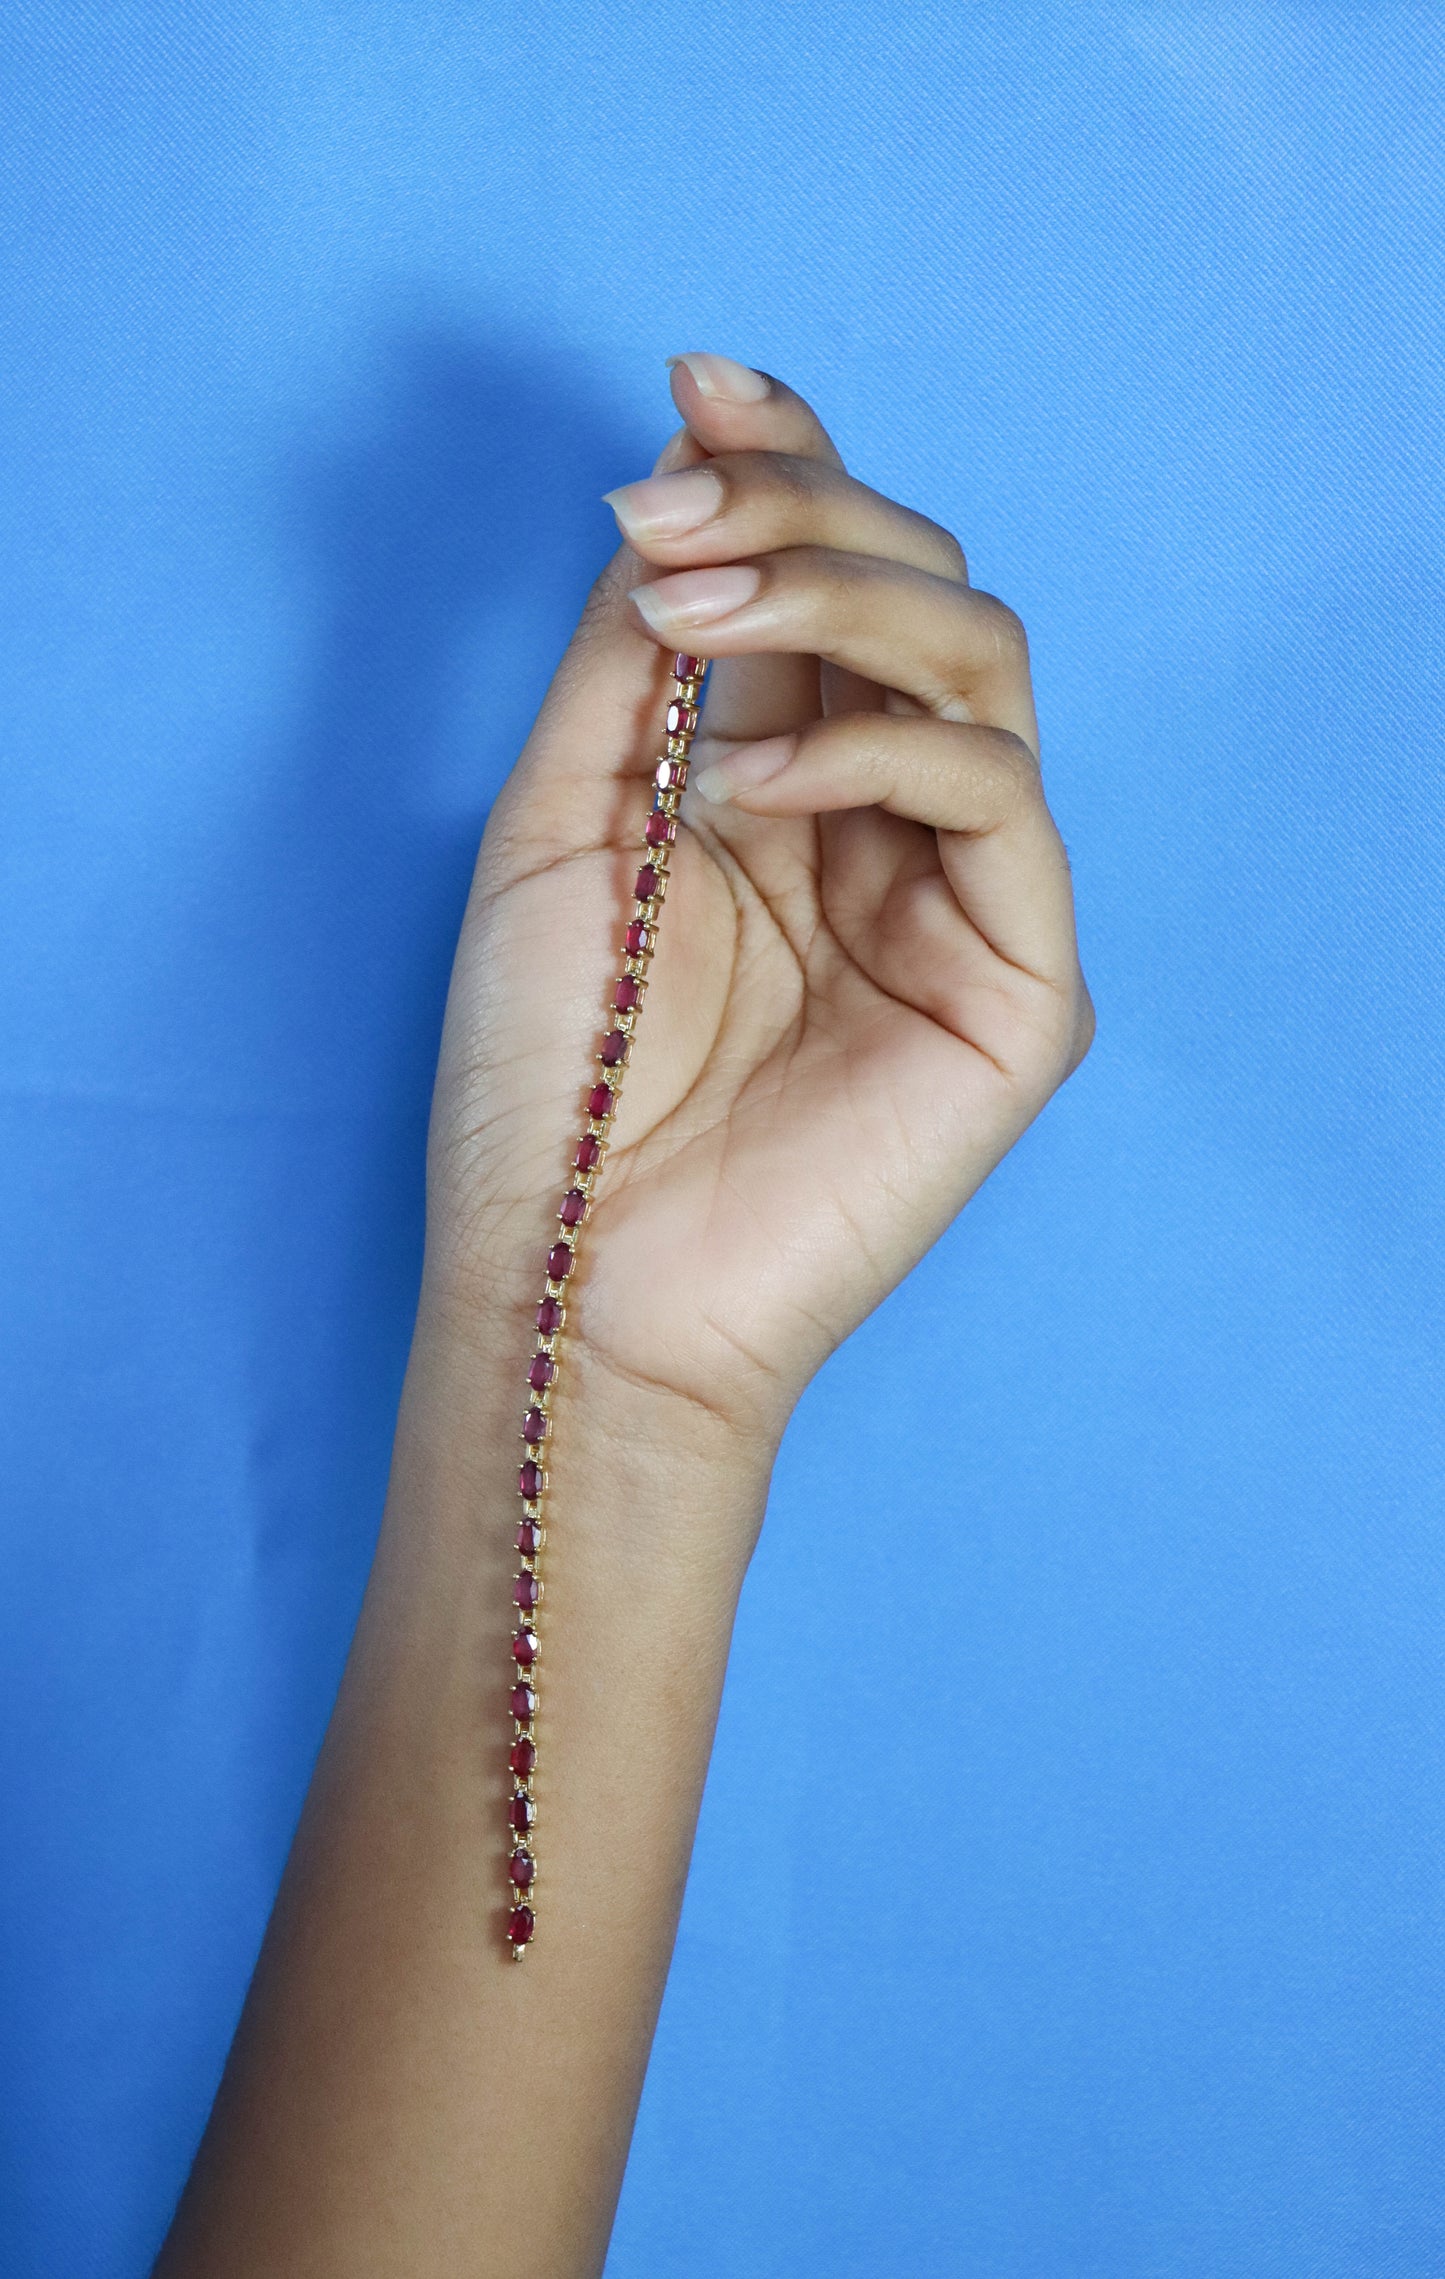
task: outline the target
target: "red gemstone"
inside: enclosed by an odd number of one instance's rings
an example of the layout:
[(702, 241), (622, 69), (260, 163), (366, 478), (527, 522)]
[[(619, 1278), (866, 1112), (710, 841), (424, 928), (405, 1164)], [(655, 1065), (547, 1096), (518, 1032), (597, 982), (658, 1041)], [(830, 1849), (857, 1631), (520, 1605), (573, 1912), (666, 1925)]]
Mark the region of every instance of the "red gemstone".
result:
[(537, 1697), (533, 1688), (520, 1682), (511, 1689), (509, 1696), (509, 1705), (512, 1716), (520, 1723), (529, 1723), (535, 1713)]
[(588, 1097), (588, 1113), (595, 1120), (601, 1121), (610, 1116), (614, 1103), (614, 1095), (610, 1087), (602, 1082), (593, 1087)]
[(697, 678), (702, 668), (703, 659), (683, 653), (676, 653), (674, 657), (673, 674), (677, 680), (688, 680)]
[(603, 1042), (599, 1056), (604, 1065), (610, 1068), (620, 1065), (626, 1059), (630, 1041), (624, 1031), (614, 1030), (608, 1033)]
[(521, 1778), (528, 1776), (534, 1769), (536, 1758), (536, 1746), (530, 1738), (523, 1737), (513, 1743), (509, 1753), (509, 1764), (513, 1772)]
[(535, 1820), (535, 1807), (531, 1798), (524, 1793), (519, 1791), (510, 1799), (508, 1816), (511, 1826), (520, 1832), (524, 1832), (532, 1826)]
[(525, 1555), (535, 1557), (541, 1547), (543, 1532), (538, 1522), (525, 1518), (519, 1524), (516, 1536), (516, 1549)]
[(666, 731), (669, 736), (686, 736), (695, 732), (699, 716), (696, 709), (682, 702), (675, 701), (669, 705), (666, 722)]
[(588, 1172), (595, 1168), (600, 1161), (602, 1153), (602, 1142), (593, 1135), (587, 1134), (579, 1141), (574, 1160), (577, 1169), (583, 1172)]
[(537, 1326), (542, 1335), (552, 1335), (563, 1326), (564, 1316), (564, 1309), (560, 1301), (549, 1296), (543, 1300), (539, 1306), (537, 1314)]
[(660, 873), (651, 863), (642, 867), (637, 874), (635, 882), (635, 894), (638, 900), (647, 901), (656, 895), (660, 881)]
[(507, 1925), (507, 1937), (515, 1948), (524, 1945), (532, 1939), (535, 1925), (533, 1912), (528, 1906), (520, 1905), (511, 1911)]
[[(534, 1391), (541, 1392), (553, 1381), (556, 1371), (556, 1363), (550, 1355), (540, 1352), (535, 1355), (528, 1372), (528, 1383)], [(561, 1307), (555, 1307), (555, 1301), (547, 1300), (546, 1305), (554, 1308), (560, 1317)], [(547, 1326), (554, 1329), (560, 1324), (554, 1322)]]
[(560, 1241), (550, 1249), (547, 1259), (547, 1272), (550, 1280), (563, 1281), (570, 1272), (574, 1263), (574, 1253), (570, 1245)]
[(645, 954), (651, 946), (651, 935), (649, 927), (642, 921), (635, 921), (627, 927), (624, 939), (624, 946), (629, 955), (635, 957)]
[(524, 1499), (531, 1501), (536, 1499), (542, 1493), (544, 1476), (541, 1467), (535, 1461), (527, 1460), (521, 1466), (519, 1472), (519, 1490)]
[(549, 1421), (544, 1412), (534, 1406), (528, 1410), (523, 1423), (523, 1439), (531, 1445), (539, 1444), (546, 1436), (549, 1429)]
[(687, 775), (687, 761), (680, 757), (668, 757), (659, 762), (656, 769), (655, 780), (658, 791), (680, 791), (685, 784)]
[(541, 1584), (539, 1578), (529, 1571), (524, 1571), (515, 1578), (513, 1592), (514, 1602), (523, 1610), (530, 1610), (538, 1604), (541, 1594)]
[(531, 1855), (524, 1848), (520, 1848), (512, 1854), (509, 1866), (510, 1879), (519, 1890), (524, 1890), (530, 1886), (535, 1874), (535, 1863)]
[(573, 1188), (565, 1195), (558, 1215), (566, 1227), (575, 1227), (584, 1217), (588, 1197), (581, 1189)]
[(632, 1010), (639, 1004), (642, 992), (640, 983), (631, 976), (624, 976), (617, 982), (613, 1001), (616, 1009), (624, 1012)]
[(662, 810), (656, 809), (649, 814), (645, 828), (645, 837), (649, 846), (658, 846), (670, 842), (675, 835), (675, 826), (671, 818)]
[(522, 1666), (529, 1666), (535, 1661), (539, 1648), (536, 1634), (529, 1628), (525, 1628), (514, 1635), (511, 1650), (514, 1659)]

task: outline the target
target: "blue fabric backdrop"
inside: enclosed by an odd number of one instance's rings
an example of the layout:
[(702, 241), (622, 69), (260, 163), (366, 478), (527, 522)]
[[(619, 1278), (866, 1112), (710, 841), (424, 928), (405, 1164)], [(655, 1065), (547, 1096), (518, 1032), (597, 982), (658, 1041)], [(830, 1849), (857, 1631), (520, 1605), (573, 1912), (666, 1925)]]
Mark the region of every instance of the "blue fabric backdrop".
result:
[(874, 2279), (1437, 2279), (1445, 2264), (1442, 2120), (1441, 673), (1445, 13), (1439, 8), (727, 1), (719, 8), (416, 0), (12, 0), (0, 29), (4, 164), (3, 983), (3, 1939), (0, 1943), (0, 2267), (9, 2279), (140, 2279), (167, 2219), (221, 2064), (365, 1581), (417, 1275), (423, 1126), (446, 973), (477, 835), (613, 533), (600, 491), (644, 471), (670, 427), (662, 358), (701, 345), (763, 363), (810, 393), (864, 478), (948, 523), (1032, 629), (1051, 792), (1073, 855), (1101, 1034), (1093, 1058), (938, 1249), (812, 1387), (789, 1436), (745, 1600), (680, 1943), (609, 2266), (610, 2279)]

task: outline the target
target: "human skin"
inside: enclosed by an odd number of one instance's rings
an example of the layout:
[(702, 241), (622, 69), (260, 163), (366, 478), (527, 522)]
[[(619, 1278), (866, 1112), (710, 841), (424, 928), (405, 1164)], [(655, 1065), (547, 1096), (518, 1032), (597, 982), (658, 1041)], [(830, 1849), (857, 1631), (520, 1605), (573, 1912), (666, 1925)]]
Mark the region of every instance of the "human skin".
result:
[[(385, 1515), (358, 1629), (219, 2095), (156, 2279), (583, 2279), (601, 2269), (672, 1944), (736, 1606), (783, 1427), (811, 1374), (932, 1243), (1088, 1049), (1093, 1017), (1077, 960), (1068, 861), (1042, 795), (1026, 642), (1014, 614), (971, 586), (955, 539), (850, 477), (812, 410), (783, 383), (701, 354), (672, 367), (681, 428), (648, 481), (610, 494), (625, 541), (599, 581), (484, 835), (453, 974), (429, 1139), (427, 1252)], [(618, 950), (675, 647), (715, 659), (634, 1060), (574, 1281), (549, 1460), (545, 1717), (539, 1729), (537, 1937), (519, 1966), (503, 1940), (508, 1659), (519, 1429), (540, 1279)]]

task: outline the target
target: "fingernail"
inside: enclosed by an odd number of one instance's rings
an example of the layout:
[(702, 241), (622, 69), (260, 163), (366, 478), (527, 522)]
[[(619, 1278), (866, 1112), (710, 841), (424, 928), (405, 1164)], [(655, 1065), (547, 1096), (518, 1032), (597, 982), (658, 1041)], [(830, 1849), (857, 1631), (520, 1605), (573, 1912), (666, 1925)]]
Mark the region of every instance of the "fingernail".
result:
[(672, 574), (633, 589), (629, 595), (650, 627), (656, 632), (669, 633), (712, 623), (752, 600), (761, 586), (761, 572), (752, 565), (729, 565)]
[(723, 501), (723, 486), (718, 476), (705, 466), (657, 475), (619, 487), (603, 495), (628, 538), (641, 540), (681, 535), (700, 527), (717, 513)]
[(710, 802), (724, 805), (741, 792), (758, 786), (780, 773), (795, 756), (798, 740), (796, 734), (789, 733), (764, 739), (739, 747), (720, 760), (694, 772), (691, 779), (694, 789)]
[(735, 403), (759, 402), (770, 393), (770, 382), (763, 374), (732, 359), (716, 354), (695, 352), (666, 359), (670, 369), (680, 363), (687, 368), (702, 395), (706, 398)]

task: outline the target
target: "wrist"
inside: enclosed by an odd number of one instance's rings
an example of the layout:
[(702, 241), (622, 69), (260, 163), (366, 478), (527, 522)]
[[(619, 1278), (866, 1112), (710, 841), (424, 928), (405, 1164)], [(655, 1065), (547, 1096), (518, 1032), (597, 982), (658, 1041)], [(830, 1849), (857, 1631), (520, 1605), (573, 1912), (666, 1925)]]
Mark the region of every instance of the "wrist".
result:
[[(621, 1562), (652, 1561), (735, 1571), (739, 1584), (760, 1526), (782, 1425), (743, 1426), (727, 1411), (625, 1370), (594, 1350), (571, 1321), (558, 1344), (558, 1374), (549, 1404), (551, 1431), (544, 1452), (552, 1520), (571, 1537), (601, 1537)], [(427, 1509), (444, 1527), (452, 1517), (470, 1526), (480, 1513), (520, 1511), (516, 1471), (526, 1453), (520, 1429), (528, 1401), (527, 1366), (536, 1348), (535, 1301), (493, 1296), (484, 1308), (424, 1283), (398, 1421), (392, 1497), (412, 1515)]]
[[(736, 1306), (700, 1282), (696, 1301), (689, 1302), (692, 1277), (638, 1234), (639, 1214), (629, 1193), (626, 1225), (588, 1225), (581, 1269), (562, 1289), (546, 1285), (567, 1310), (561, 1346), (570, 1378), (589, 1383), (593, 1428), (621, 1439), (660, 1418), (685, 1447), (694, 1438), (703, 1450), (734, 1443), (744, 1459), (761, 1447), (772, 1461), (799, 1395), (824, 1355), (811, 1319), (793, 1350), (763, 1322), (749, 1319), (741, 1331), (727, 1316), (748, 1315), (748, 1291)], [(539, 1336), (543, 1277), (535, 1215), (530, 1213), (494, 1218), (483, 1235), (462, 1241), (429, 1224), (419, 1316), (446, 1342), (474, 1352), (485, 1372), (521, 1368), (520, 1388)]]

